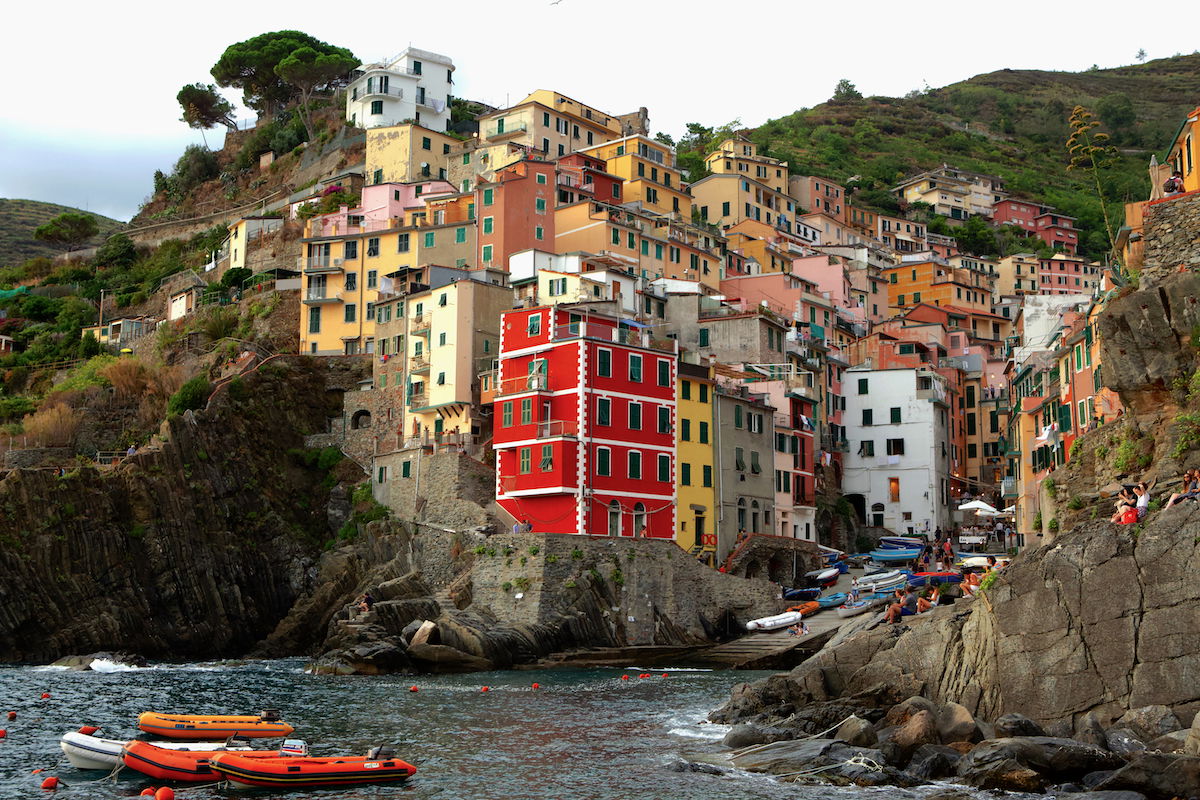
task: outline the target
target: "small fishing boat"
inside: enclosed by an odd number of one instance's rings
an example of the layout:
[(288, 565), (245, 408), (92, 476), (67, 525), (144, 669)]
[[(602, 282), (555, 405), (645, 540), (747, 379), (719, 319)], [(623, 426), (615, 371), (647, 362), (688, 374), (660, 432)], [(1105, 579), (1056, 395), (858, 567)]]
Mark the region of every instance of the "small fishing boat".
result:
[(833, 566), (811, 571), (804, 574), (805, 580), (810, 583), (823, 586), (836, 582), (840, 572), (839, 567)]
[(899, 536), (884, 536), (879, 539), (880, 549), (923, 549), (927, 542), (924, 538)]
[(859, 580), (859, 589), (864, 592), (878, 592), (896, 588), (905, 584), (907, 580), (907, 573), (900, 570), (891, 570), (891, 571), (869, 575)]
[[(156, 779), (190, 783), (209, 782), (221, 779), (210, 767), (211, 757), (232, 751), (222, 745), (208, 750), (181, 750), (162, 747), (140, 740), (132, 740), (126, 743), (122, 751), (123, 765)], [(249, 759), (271, 759), (281, 756), (280, 751), (252, 751), (243, 749), (241, 753)]]
[(888, 563), (889, 562), (901, 562), (912, 561), (920, 557), (922, 551), (919, 547), (910, 549), (880, 549), (872, 550), (869, 554), (872, 559), (878, 562)]
[(415, 766), (394, 757), (391, 747), (374, 748), (364, 757), (285, 757), (270, 759), (245, 758), (241, 754), (227, 753), (215, 755), (211, 763), (212, 769), (231, 782), (248, 786), (284, 789), (341, 786), (403, 781), (416, 772)]
[(838, 616), (844, 618), (857, 615), (865, 612), (874, 607), (882, 604), (886, 602), (888, 598), (888, 594), (876, 593), (867, 596), (856, 602), (843, 604), (837, 608), (837, 612)]
[[(975, 556), (973, 555), (968, 555), (960, 559), (959, 564), (963, 569), (979, 569), (988, 567), (988, 556), (984, 555)], [(995, 569), (1001, 569), (1008, 565), (1011, 559), (1007, 557), (998, 557), (992, 556), (996, 560)]]
[[(60, 746), (71, 765), (78, 769), (97, 769), (110, 770), (121, 763), (123, 749), (129, 740), (120, 740), (104, 738), (93, 735), (99, 729), (91, 726), (86, 726), (77, 731), (66, 732), (60, 739)], [(251, 750), (247, 742), (235, 740), (232, 742), (181, 742), (161, 741), (148, 743), (165, 749), (180, 750)]]
[(831, 566), (837, 568), (840, 574), (847, 574), (849, 571), (849, 564), (845, 560), (841, 560), (832, 563)]
[(801, 621), (803, 617), (802, 613), (795, 611), (787, 611), (780, 614), (770, 616), (749, 621), (745, 626), (747, 630), (752, 630), (768, 631), (788, 627)]
[(231, 736), (254, 738), (284, 737), (294, 731), (294, 727), (283, 721), (277, 711), (264, 711), (259, 715), (177, 715), (146, 712), (139, 715), (138, 726), (142, 731), (175, 739), (225, 739)]
[(821, 610), (820, 602), (814, 601), (810, 601), (798, 605), (792, 606), (787, 609), (788, 612), (797, 612), (806, 616)]
[(845, 603), (848, 597), (847, 593), (837, 593), (818, 598), (816, 601), (821, 609), (835, 608)]
[(962, 574), (957, 572), (918, 572), (911, 575), (908, 579), (909, 586), (924, 586), (929, 584), (946, 583), (954, 583), (961, 582), (963, 578)]
[(782, 597), (786, 600), (809, 600), (816, 599), (822, 590), (820, 587), (805, 587), (803, 588), (794, 588), (784, 590)]

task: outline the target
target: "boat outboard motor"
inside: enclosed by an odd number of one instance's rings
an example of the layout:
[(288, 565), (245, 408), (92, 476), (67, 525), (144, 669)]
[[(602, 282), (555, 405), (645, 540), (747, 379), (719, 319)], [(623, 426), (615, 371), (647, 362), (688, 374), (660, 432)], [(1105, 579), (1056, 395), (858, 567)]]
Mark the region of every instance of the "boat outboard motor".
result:
[(263, 710), (260, 714), (260, 718), (262, 721), (273, 722), (282, 721), (282, 716), (278, 710)]
[(393, 746), (381, 745), (367, 750), (366, 758), (372, 760), (381, 760), (393, 757), (395, 753)]
[(283, 744), (280, 751), (281, 753), (293, 756), (307, 756), (309, 752), (307, 744), (304, 740), (292, 739), (286, 739)]

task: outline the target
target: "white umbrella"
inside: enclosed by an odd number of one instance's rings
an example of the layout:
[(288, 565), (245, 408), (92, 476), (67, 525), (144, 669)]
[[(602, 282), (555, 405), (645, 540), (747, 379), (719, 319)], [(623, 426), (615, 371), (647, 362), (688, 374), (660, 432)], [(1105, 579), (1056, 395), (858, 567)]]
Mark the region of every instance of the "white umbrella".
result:
[(959, 511), (976, 511), (990, 515), (994, 515), (998, 513), (996, 509), (986, 502), (979, 500), (974, 500), (957, 507)]

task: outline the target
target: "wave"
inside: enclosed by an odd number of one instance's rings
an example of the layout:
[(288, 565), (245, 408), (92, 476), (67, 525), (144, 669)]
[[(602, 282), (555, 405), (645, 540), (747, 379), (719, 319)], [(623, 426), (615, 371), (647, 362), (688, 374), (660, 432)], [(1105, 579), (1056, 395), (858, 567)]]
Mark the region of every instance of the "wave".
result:
[(98, 658), (92, 660), (89, 666), (92, 671), (100, 673), (115, 673), (136, 671), (142, 668), (131, 665), (102, 658)]

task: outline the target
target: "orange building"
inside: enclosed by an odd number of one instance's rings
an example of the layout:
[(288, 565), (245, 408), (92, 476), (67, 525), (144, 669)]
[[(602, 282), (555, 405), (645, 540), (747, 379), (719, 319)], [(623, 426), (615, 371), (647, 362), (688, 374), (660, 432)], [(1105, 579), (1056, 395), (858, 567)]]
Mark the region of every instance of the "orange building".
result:
[(478, 220), (478, 263), (480, 267), (507, 270), (508, 260), (513, 253), (531, 249), (550, 250), (555, 236), (556, 168), (553, 162), (526, 159), (497, 170), (490, 181), (480, 181), (475, 188), (473, 203)]
[(991, 281), (983, 274), (975, 270), (953, 266), (939, 260), (905, 262), (885, 269), (883, 273), (888, 282), (888, 304), (894, 313), (901, 313), (922, 303), (938, 306), (945, 305), (973, 311), (990, 312), (992, 299)]

